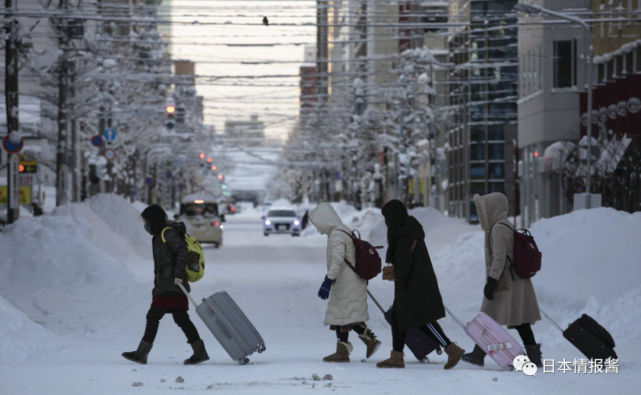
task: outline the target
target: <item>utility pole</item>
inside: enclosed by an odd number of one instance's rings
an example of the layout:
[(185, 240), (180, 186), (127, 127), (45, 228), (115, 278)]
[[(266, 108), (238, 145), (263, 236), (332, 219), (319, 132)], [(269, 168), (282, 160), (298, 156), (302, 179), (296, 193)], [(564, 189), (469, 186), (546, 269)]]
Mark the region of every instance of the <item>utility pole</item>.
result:
[[(68, 72), (70, 64), (68, 51), (70, 43), (68, 24), (66, 17), (59, 20), (60, 47), (62, 50), (62, 58), (60, 64), (58, 89), (59, 87), (58, 104), (58, 134), (56, 164), (56, 185), (57, 191), (56, 202), (56, 206), (60, 206), (68, 203), (69, 198), (67, 190), (68, 186), (67, 178), (68, 174), (67, 164), (68, 136), (68, 103), (69, 77)], [(68, 13), (68, 0), (60, 0), (58, 7)]]
[[(19, 120), (18, 61), (18, 44), (19, 24), (17, 18), (14, 14), (17, 7), (17, 0), (5, 0), (5, 7), (6, 11), (5, 22), (5, 26), (7, 37), (5, 49), (5, 101), (7, 125), (7, 133), (10, 137), (14, 133), (19, 133)], [(7, 172), (7, 222), (10, 224), (16, 221), (19, 217), (19, 201), (16, 201), (16, 197), (11, 191), (19, 186), (14, 185), (18, 178), (16, 174), (18, 171), (17, 154), (8, 153)]]

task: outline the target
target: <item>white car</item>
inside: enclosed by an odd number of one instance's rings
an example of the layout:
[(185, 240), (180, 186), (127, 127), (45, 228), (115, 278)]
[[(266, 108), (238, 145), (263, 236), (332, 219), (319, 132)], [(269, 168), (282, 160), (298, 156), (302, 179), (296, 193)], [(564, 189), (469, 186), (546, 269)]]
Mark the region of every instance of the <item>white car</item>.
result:
[(263, 221), (264, 236), (268, 236), (271, 234), (290, 234), (293, 236), (300, 236), (301, 228), (300, 220), (297, 216), (295, 210), (290, 208), (271, 208), (266, 215), (262, 217)]

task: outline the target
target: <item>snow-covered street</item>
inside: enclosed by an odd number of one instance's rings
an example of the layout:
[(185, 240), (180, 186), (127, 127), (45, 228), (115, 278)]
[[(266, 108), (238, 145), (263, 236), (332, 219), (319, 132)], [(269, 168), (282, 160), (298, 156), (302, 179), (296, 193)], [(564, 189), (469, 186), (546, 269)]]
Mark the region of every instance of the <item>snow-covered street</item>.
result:
[[(267, 351), (252, 356), (249, 366), (239, 366), (230, 359), (190, 307), (191, 315), (208, 348), (212, 361), (194, 367), (181, 364), (191, 351), (182, 333), (169, 316), (164, 318), (147, 365), (138, 365), (121, 358), (121, 352), (135, 349), (143, 332), (152, 289), (152, 261), (143, 253), (128, 253), (123, 247), (108, 254), (109, 245), (101, 245), (101, 253), (112, 258), (88, 255), (79, 262), (69, 262), (69, 276), (62, 270), (31, 271), (38, 263), (25, 258), (23, 269), (3, 258), (1, 267), (4, 272), (0, 302), (0, 377), (2, 394), (101, 394), (158, 393), (175, 390), (205, 391), (209, 390), (233, 393), (299, 394), (303, 391), (382, 394), (467, 393), (529, 393), (636, 394), (641, 383), (639, 350), (639, 270), (628, 264), (617, 269), (615, 261), (606, 272), (622, 275), (627, 271), (630, 280), (621, 282), (621, 297), (611, 289), (602, 294), (599, 290), (577, 289), (576, 299), (561, 291), (557, 297), (550, 289), (565, 281), (571, 287), (569, 274), (556, 270), (563, 278), (555, 280), (554, 259), (551, 255), (546, 270), (537, 277), (541, 305), (564, 326), (584, 311), (597, 317), (614, 335), (620, 360), (619, 374), (541, 374), (530, 378), (519, 372), (504, 372), (488, 360), (484, 369), (461, 363), (453, 371), (443, 371), (444, 356), (430, 355), (430, 364), (420, 364), (406, 351), (406, 370), (380, 370), (373, 365), (389, 356), (391, 334), (383, 317), (370, 302), (370, 325), (384, 345), (370, 361), (364, 362), (365, 347), (355, 335), (350, 336), (355, 348), (350, 364), (324, 364), (321, 359), (334, 350), (335, 335), (323, 326), (325, 303), (315, 295), (325, 274), (325, 237), (308, 232), (298, 239), (288, 235), (263, 237), (259, 211), (252, 211), (228, 217), (223, 248), (206, 247), (207, 272), (203, 280), (193, 285), (192, 293), (198, 300), (220, 290), (228, 290), (265, 338)], [(414, 213), (422, 222), (429, 221), (451, 237), (451, 243), (430, 243), (430, 230), (427, 237), (446, 304), (465, 320), (473, 318), (481, 299), (482, 278), (475, 279), (477, 262), (467, 270), (464, 266), (483, 254), (473, 249), (483, 237), (479, 229), (425, 210)], [(534, 330), (543, 345), (544, 358), (574, 360), (582, 357), (547, 321), (536, 323)], [(555, 221), (611, 224), (626, 232), (640, 229), (640, 217), (604, 209), (561, 217)], [(99, 231), (100, 206), (124, 204), (124, 199), (102, 197), (73, 207), (74, 216), (55, 215), (46, 220), (78, 220), (93, 228), (95, 238), (106, 236)], [(135, 211), (129, 205), (126, 219), (111, 222), (111, 226), (132, 241), (138, 236), (146, 237)], [(537, 228), (542, 250), (556, 256), (554, 243), (568, 243), (574, 235), (561, 228), (553, 235), (541, 223)], [(343, 212), (344, 222), (360, 222), (366, 234), (376, 241), (375, 212)], [(449, 317), (440, 321), (450, 338), (469, 350), (474, 344)], [(392, 286), (378, 278), (370, 283), (370, 289), (386, 307), (392, 302)], [(82, 278), (83, 262), (94, 270), (92, 260), (116, 272), (99, 278)], [(46, 223), (25, 239), (39, 238), (44, 246), (53, 237)], [(66, 247), (81, 251), (82, 237), (74, 234), (75, 243), (67, 242)], [(34, 251), (29, 255), (44, 263), (46, 251)], [(24, 220), (24, 229), (36, 228), (39, 220)], [(334, 380), (314, 381), (312, 375), (331, 375)], [(0, 236), (0, 242), (11, 242), (11, 229)], [(95, 218), (91, 222), (88, 208), (93, 204)], [(599, 281), (606, 287), (610, 281), (602, 275)], [(592, 274), (603, 273), (597, 268), (592, 268)], [(640, 247), (628, 246), (630, 252)], [(185, 382), (175, 382), (180, 375)]]

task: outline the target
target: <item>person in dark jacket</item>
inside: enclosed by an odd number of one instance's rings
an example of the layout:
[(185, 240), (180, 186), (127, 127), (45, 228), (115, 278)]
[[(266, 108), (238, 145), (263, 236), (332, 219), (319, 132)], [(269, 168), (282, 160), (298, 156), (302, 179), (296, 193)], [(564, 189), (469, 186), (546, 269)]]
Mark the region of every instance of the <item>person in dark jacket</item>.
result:
[(302, 218), (301, 222), (301, 226), (302, 230), (305, 230), (307, 228), (309, 221), (309, 210), (306, 210), (305, 213)]
[(145, 209), (141, 215), (145, 230), (152, 235), (152, 246), (154, 262), (154, 287), (152, 291), (152, 303), (146, 317), (147, 323), (144, 335), (136, 351), (122, 353), (123, 357), (131, 361), (143, 364), (147, 364), (147, 358), (156, 336), (160, 321), (166, 314), (171, 313), (175, 322), (185, 334), (189, 343), (195, 353), (183, 363), (187, 365), (197, 364), (209, 360), (204, 344), (188, 314), (188, 299), (177, 284), (181, 284), (189, 293), (190, 287), (186, 279), (186, 268), (188, 261), (188, 249), (184, 240), (186, 228), (183, 223), (169, 221), (166, 212), (158, 205), (154, 204)]
[(456, 366), (465, 352), (448, 339), (437, 321), (445, 316), (445, 311), (437, 280), (424, 239), (425, 233), (420, 223), (413, 217), (409, 215), (406, 207), (400, 200), (391, 200), (381, 209), (387, 228), (388, 247), (386, 261), (394, 266), (395, 278), (394, 283), (395, 291), (391, 318), (393, 345), (391, 358), (377, 364), (378, 368), (404, 368), (403, 352), (405, 344), (406, 330), (414, 328), (418, 328), (437, 344), (441, 345), (448, 356), (448, 360), (444, 367), (447, 371)]

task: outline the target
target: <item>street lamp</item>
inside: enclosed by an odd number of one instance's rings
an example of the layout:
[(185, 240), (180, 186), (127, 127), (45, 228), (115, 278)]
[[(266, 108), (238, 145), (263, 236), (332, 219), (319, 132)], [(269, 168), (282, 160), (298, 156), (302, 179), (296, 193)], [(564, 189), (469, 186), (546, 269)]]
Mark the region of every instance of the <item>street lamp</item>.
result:
[(587, 149), (588, 153), (587, 158), (587, 183), (586, 187), (587, 205), (585, 208), (591, 208), (592, 203), (591, 194), (591, 161), (592, 152), (591, 148), (592, 142), (592, 117), (593, 95), (593, 77), (594, 73), (593, 56), (592, 35), (590, 26), (584, 20), (574, 16), (557, 12), (537, 6), (522, 4), (517, 4), (514, 8), (515, 12), (521, 12), (532, 15), (547, 15), (566, 20), (579, 25), (584, 29), (588, 46), (589, 77), (588, 78), (588, 101), (587, 105), (588, 109), (587, 136)]

